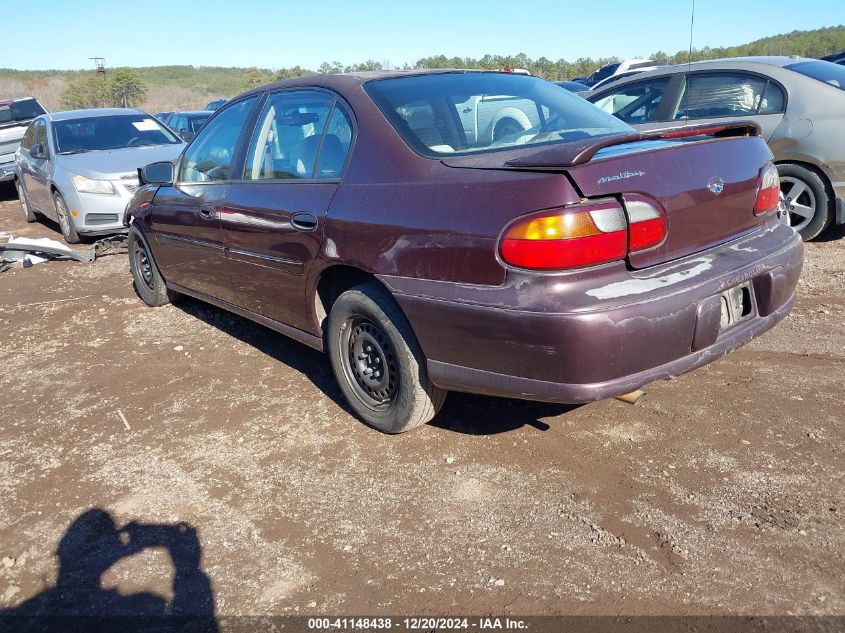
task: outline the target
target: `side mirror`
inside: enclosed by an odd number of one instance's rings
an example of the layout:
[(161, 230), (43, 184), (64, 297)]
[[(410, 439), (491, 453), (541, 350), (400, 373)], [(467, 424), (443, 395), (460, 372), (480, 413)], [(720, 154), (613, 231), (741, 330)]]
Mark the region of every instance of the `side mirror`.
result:
[(195, 135), (194, 133), (186, 129), (182, 129), (179, 134), (183, 141), (187, 142), (191, 140)]
[(150, 184), (171, 185), (174, 179), (174, 165), (168, 161), (163, 161), (150, 164), (138, 170), (139, 176), (140, 185)]
[(46, 149), (42, 143), (35, 143), (30, 149), (30, 156), (35, 159), (47, 159), (48, 157)]

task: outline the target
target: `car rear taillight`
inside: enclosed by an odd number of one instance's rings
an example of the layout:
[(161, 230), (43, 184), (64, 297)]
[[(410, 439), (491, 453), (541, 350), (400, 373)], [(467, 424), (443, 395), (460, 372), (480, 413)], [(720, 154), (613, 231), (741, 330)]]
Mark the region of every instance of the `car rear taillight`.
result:
[(561, 270), (585, 267), (622, 260), (631, 252), (643, 251), (661, 244), (667, 235), (665, 215), (657, 202), (638, 194), (624, 195), (628, 215), (617, 200), (603, 200), (542, 212), (517, 220), (506, 229), (500, 241), (500, 254), (503, 261), (512, 266), (535, 270)]
[(625, 259), (627, 252), (628, 231), (624, 212), (619, 202), (612, 200), (547, 211), (518, 220), (507, 228), (500, 242), (500, 253), (504, 262), (517, 267), (538, 270), (557, 270), (583, 267)]
[(646, 250), (654, 247), (663, 242), (666, 236), (666, 219), (657, 202), (640, 195), (632, 194), (624, 196), (629, 222), (629, 248), (631, 252)]
[(767, 162), (761, 170), (758, 182), (757, 194), (754, 206), (754, 215), (760, 215), (768, 213), (776, 210), (778, 206), (780, 197), (780, 186), (779, 175), (777, 169), (773, 163)]

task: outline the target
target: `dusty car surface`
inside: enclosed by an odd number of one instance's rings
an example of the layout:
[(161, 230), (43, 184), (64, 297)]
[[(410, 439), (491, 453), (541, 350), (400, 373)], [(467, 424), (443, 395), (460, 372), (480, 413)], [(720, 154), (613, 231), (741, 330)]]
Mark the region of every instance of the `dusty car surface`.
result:
[(133, 109), (104, 109), (73, 110), (41, 115), (29, 126), (16, 154), (15, 181), (23, 213), (29, 222), (34, 222), (38, 213), (58, 222), (64, 238), (69, 243), (79, 243), (80, 237), (116, 233), (126, 231), (122, 221), (124, 209), (139, 185), (137, 169), (152, 161), (175, 159), (184, 145), (176, 135), (149, 114)]
[(820, 235), (831, 222), (845, 223), (845, 68), (826, 61), (792, 57), (749, 57), (706, 61), (663, 68), (620, 80), (603, 89), (595, 89), (580, 95), (639, 130), (658, 130), (684, 123), (709, 124), (740, 119), (753, 121), (758, 124), (774, 155), (781, 178), (783, 212), (788, 214), (791, 225), (808, 240)]
[[(775, 325), (790, 310), (804, 255), (799, 235), (777, 221), (778, 181), (769, 150), (753, 123), (642, 134), (576, 96), (538, 78), (493, 72), (428, 71), (312, 76), (255, 89), (231, 100), (207, 122), (176, 163), (153, 163), (142, 170), (142, 185), (127, 209), (131, 269), (138, 294), (150, 306), (160, 306), (183, 292), (245, 316), (328, 353), (339, 385), (354, 412), (367, 423), (386, 432), (403, 432), (433, 418), (450, 390), (559, 402), (586, 402), (626, 393), (654, 380), (682, 374), (722, 356)], [(496, 100), (505, 108), (519, 107), (533, 126), (499, 138), (469, 136), (459, 108)]]

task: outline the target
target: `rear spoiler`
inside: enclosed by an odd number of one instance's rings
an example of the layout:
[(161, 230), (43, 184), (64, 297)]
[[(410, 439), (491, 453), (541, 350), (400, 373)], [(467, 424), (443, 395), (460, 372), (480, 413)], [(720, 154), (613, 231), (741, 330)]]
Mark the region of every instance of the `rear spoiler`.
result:
[(609, 147), (648, 140), (668, 140), (701, 136), (711, 136), (717, 138), (749, 136), (760, 136), (761, 130), (759, 125), (750, 121), (737, 121), (717, 124), (690, 125), (611, 136), (604, 138), (577, 141), (561, 145), (507, 161), (503, 165), (512, 168), (552, 168), (571, 167), (588, 162), (601, 150)]

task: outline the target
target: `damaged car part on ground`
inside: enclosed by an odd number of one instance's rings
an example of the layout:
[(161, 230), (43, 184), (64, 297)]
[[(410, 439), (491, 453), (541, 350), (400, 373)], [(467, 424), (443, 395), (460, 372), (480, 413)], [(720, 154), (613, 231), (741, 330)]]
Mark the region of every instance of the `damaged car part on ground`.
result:
[(24, 268), (53, 259), (69, 259), (84, 263), (90, 263), (101, 257), (126, 253), (126, 235), (115, 235), (100, 239), (93, 243), (87, 251), (74, 250), (54, 240), (47, 238), (32, 239), (28, 238), (18, 238), (12, 235), (5, 235), (9, 239), (4, 243), (0, 243), (0, 261), (5, 262), (4, 266), (0, 272), (7, 271), (13, 262), (20, 261)]
[(744, 123), (640, 133), (574, 95), (537, 78), (492, 72), (431, 71), (366, 73), (295, 79), (252, 90), (230, 101), (209, 120), (176, 163), (157, 163), (142, 170), (142, 185), (127, 209), (130, 266), (139, 296), (151, 306), (160, 306), (182, 292), (245, 316), (329, 354), (334, 374), (353, 411), (367, 423), (385, 432), (401, 432), (433, 419), (450, 390), (568, 403), (586, 402), (629, 393), (654, 380), (676, 376), (719, 358), (775, 325), (790, 309), (804, 256), (800, 236), (777, 220), (778, 186), (771, 154), (755, 125)]

